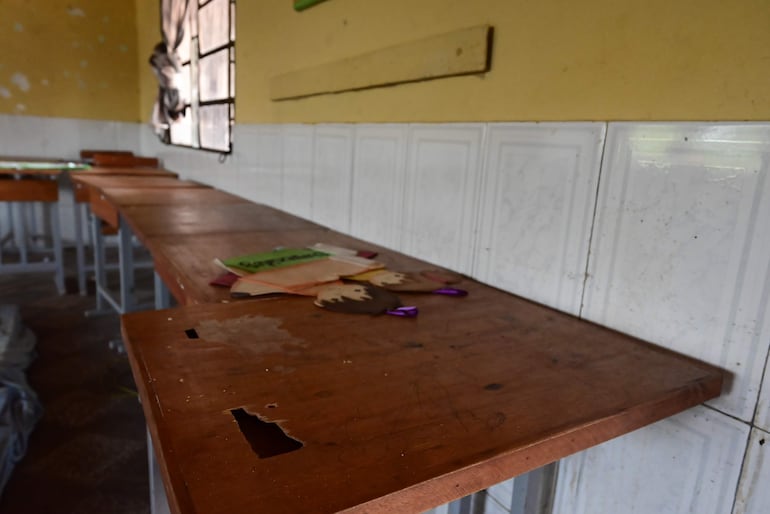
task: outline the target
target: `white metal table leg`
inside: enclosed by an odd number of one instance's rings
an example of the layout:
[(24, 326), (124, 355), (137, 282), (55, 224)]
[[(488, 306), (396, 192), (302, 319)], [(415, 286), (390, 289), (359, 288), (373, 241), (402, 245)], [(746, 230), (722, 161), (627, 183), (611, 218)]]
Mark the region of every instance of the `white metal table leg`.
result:
[(25, 215), (24, 203), (20, 202), (14, 202), (13, 206), (15, 210), (14, 221), (14, 233), (15, 237), (14, 241), (19, 251), (20, 263), (24, 264), (28, 264), (27, 232), (26, 223), (27, 219)]
[(90, 218), (91, 235), (93, 252), (94, 268), (96, 305), (94, 310), (85, 312), (87, 316), (98, 315), (105, 313), (105, 302), (103, 296), (103, 292), (106, 288), (106, 276), (104, 246), (104, 240), (101, 231), (101, 220), (92, 214)]
[(74, 204), (75, 239), (76, 261), (78, 287), (79, 295), (87, 295), (85, 261), (85, 252), (82, 227), (83, 219), (83, 212), (86, 203)]
[(159, 467), (155, 455), (151, 437), (148, 429), (147, 434), (148, 460), (150, 491), (150, 510), (151, 514), (170, 514), (167, 497), (165, 491)]
[(135, 281), (133, 255), (132, 233), (128, 225), (121, 217), (118, 235), (119, 257), (120, 293), (120, 313), (132, 312), (134, 305), (134, 299)]
[(170, 307), (170, 294), (168, 289), (160, 277), (157, 272), (154, 272), (154, 286), (155, 308), (159, 310), (161, 309), (165, 309)]
[(62, 243), (58, 204), (50, 206), (50, 218), (53, 247), (53, 251), (55, 262), (55, 282), (59, 294), (62, 295), (66, 292), (64, 277), (64, 269)]

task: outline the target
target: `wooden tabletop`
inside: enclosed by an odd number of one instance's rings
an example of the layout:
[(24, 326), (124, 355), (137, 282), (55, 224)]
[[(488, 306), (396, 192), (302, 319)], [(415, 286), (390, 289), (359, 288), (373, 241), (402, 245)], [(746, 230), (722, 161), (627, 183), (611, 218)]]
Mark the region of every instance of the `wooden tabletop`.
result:
[(145, 238), (143, 242), (152, 255), (156, 270), (178, 303), (182, 305), (205, 303), (219, 303), (232, 301), (227, 287), (210, 286), (210, 281), (223, 273), (222, 269), (212, 262), (217, 258), (221, 260), (237, 256), (270, 251), (276, 247), (293, 248), (307, 247), (319, 242), (352, 249), (377, 252), (377, 260), (383, 259), (399, 271), (418, 271), (424, 268), (425, 264), (379, 246), (364, 242), (320, 226), (309, 229), (278, 231), (252, 231), (186, 235), (168, 235)]
[(113, 176), (117, 175), (124, 176), (151, 176), (175, 178), (179, 175), (175, 172), (159, 168), (149, 167), (118, 167), (92, 166), (92, 167), (74, 172), (73, 175), (96, 176)]
[(241, 197), (222, 191), (210, 188), (172, 188), (150, 189), (143, 187), (133, 188), (102, 188), (102, 194), (117, 207), (148, 205), (203, 205), (233, 203), (248, 203), (249, 201)]
[(109, 200), (103, 192), (109, 188), (130, 188), (136, 190), (142, 189), (147, 191), (165, 189), (208, 189), (210, 187), (196, 182), (180, 180), (170, 177), (146, 176), (118, 176), (88, 175), (78, 174), (71, 177), (76, 186), (76, 199), (82, 192), (86, 193), (92, 213), (113, 227), (118, 229), (119, 223), (119, 212), (117, 207)]
[[(416, 513), (464, 496), (681, 411), (719, 395), (723, 374), (716, 368), (469, 280), (461, 285), (470, 295), (461, 299), (429, 294), (408, 297), (421, 311), (416, 319), (345, 314), (321, 310), (303, 296), (262, 301), (196, 305), (170, 310), (129, 314), (122, 316), (123, 335), (166, 486), (172, 513), (231, 514), (262, 512), (288, 514), (345, 512)], [(280, 447), (288, 452), (271, 456)]]
[(98, 190), (111, 187), (124, 188), (135, 188), (139, 187), (154, 188), (211, 187), (197, 182), (176, 179), (172, 177), (158, 176), (109, 175), (89, 175), (82, 173), (77, 173), (70, 176), (73, 182), (85, 185)]
[(263, 231), (284, 231), (316, 229), (318, 225), (264, 205), (247, 203), (227, 203), (206, 205), (203, 209), (198, 205), (131, 205), (119, 208), (121, 213), (127, 221), (135, 235), (142, 241), (152, 237), (171, 235), (194, 235), (230, 232), (228, 233)]

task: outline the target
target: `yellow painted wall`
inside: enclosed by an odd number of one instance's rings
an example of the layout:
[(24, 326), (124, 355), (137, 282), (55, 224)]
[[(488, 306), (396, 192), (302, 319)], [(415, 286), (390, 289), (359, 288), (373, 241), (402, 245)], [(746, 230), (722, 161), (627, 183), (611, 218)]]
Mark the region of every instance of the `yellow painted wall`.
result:
[(158, 91), (158, 83), (149, 64), (149, 58), (155, 45), (162, 40), (159, 14), (160, 0), (134, 0), (135, 6), (135, 21), (137, 29), (137, 52), (139, 103), (139, 118), (144, 121), (150, 120), (152, 110)]
[[(349, 121), (353, 122), (528, 120), (770, 120), (770, 0), (648, 0), (640, 3), (614, 0), (543, 0), (539, 2), (516, 0), (330, 0), (300, 13), (293, 12), (291, 0), (242, 0), (237, 3), (237, 65), (236, 118), (241, 123)], [(496, 27), (492, 71), (483, 76), (468, 76), (280, 102), (269, 101), (267, 83), (269, 76), (484, 22)], [(158, 27), (157, 4), (150, 0), (137, 0), (139, 7), (146, 2), (152, 9), (137, 9), (138, 23)], [(147, 66), (140, 68), (144, 120), (148, 118), (152, 92), (146, 92), (152, 74)], [(142, 54), (158, 39), (155, 31), (152, 38), (139, 41)]]
[(95, 0), (0, 0), (0, 113), (43, 116), (128, 121), (137, 121), (139, 117), (136, 22), (134, 5), (130, 2)]
[[(766, 0), (693, 0), (633, 2), (610, 0), (525, 2), (521, 0), (329, 0), (300, 14), (293, 11), (290, 0), (242, 0), (238, 2), (237, 67), (237, 121), (242, 122), (562, 120), (770, 120), (770, 2)], [(0, 0), (0, 113), (121, 120), (148, 120), (157, 87), (146, 59), (159, 38), (158, 1), (110, 2), (99, 0)], [(392, 87), (279, 102), (268, 100), (267, 80), (270, 76), (459, 28), (488, 22), (496, 28), (492, 71), (484, 76), (467, 76)]]

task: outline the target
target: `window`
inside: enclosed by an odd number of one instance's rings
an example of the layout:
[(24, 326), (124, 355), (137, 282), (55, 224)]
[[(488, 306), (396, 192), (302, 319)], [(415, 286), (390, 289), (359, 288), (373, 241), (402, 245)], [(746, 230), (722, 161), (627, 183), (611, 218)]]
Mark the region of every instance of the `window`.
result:
[(177, 51), (182, 65), (182, 71), (178, 87), (186, 105), (185, 115), (170, 125), (166, 140), (172, 144), (218, 152), (229, 153), (232, 148), (232, 129), (234, 121), (235, 73), (235, 0), (189, 0), (187, 14), (184, 23), (184, 37)]

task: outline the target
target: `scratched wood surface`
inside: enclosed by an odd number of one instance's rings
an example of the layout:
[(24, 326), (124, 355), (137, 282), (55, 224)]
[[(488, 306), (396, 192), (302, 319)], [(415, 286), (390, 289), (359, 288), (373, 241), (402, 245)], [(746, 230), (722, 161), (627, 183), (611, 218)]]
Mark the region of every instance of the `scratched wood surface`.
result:
[[(459, 285), (471, 293), (462, 299), (426, 294), (407, 298), (421, 309), (416, 319), (325, 312), (303, 297), (189, 306), (172, 310), (127, 314), (122, 319), (124, 339), (174, 513), (231, 514), (258, 512), (285, 514), (346, 512), (397, 513), (419, 512), (458, 498), (684, 410), (720, 394), (723, 372), (713, 367), (469, 280)], [(265, 427), (279, 428), (303, 446), (293, 451), (261, 459), (257, 452), (267, 435)], [(259, 430), (249, 431), (243, 417), (252, 420), (260, 418)]]
[(130, 205), (120, 208), (121, 213), (139, 239), (144, 242), (147, 238), (165, 235), (195, 235), (224, 232), (281, 231), (301, 230), (318, 228), (319, 225), (264, 205), (247, 202), (228, 202), (201, 206), (193, 204), (147, 205)]
[(149, 189), (144, 187), (124, 188), (103, 188), (102, 192), (107, 199), (117, 207), (145, 205), (204, 205), (230, 203), (246, 203), (250, 201), (220, 190), (209, 188), (177, 188)]
[(241, 255), (270, 251), (278, 247), (299, 248), (319, 243), (324, 243), (357, 250), (364, 250), (377, 253), (376, 260), (389, 263), (397, 271), (419, 271), (430, 266), (382, 247), (358, 240), (320, 226), (314, 228), (299, 230), (265, 230), (187, 235), (168, 235), (145, 238), (144, 243), (151, 254), (157, 271), (178, 303), (182, 305), (205, 303), (218, 303), (231, 301), (229, 289), (210, 285), (210, 281), (224, 272), (212, 262), (215, 258), (224, 259)]

